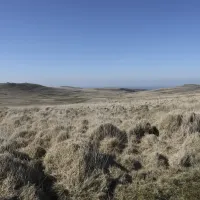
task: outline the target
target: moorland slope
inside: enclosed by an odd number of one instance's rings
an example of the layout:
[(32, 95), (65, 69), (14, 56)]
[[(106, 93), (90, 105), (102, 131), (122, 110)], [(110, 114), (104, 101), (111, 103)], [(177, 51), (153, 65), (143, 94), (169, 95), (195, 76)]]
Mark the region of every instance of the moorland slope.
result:
[[(165, 90), (175, 92), (149, 91), (121, 94), (121, 98), (109, 98), (104, 101), (97, 100), (76, 104), (56, 105), (0, 106), (0, 199), (41, 200), (45, 199), (76, 200), (141, 200), (181, 200), (200, 200), (200, 194), (199, 190), (200, 184), (200, 107), (199, 88), (187, 90), (183, 87)], [(39, 90), (37, 86), (31, 90)]]

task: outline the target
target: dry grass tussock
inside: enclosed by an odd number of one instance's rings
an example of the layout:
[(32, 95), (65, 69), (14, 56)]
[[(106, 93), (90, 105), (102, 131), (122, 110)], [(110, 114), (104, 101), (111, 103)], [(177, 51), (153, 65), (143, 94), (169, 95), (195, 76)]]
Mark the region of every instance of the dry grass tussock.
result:
[(94, 200), (144, 200), (200, 200), (200, 126), (200, 102), (198, 96), (176, 96), (172, 95), (158, 99), (154, 96), (146, 97), (141, 100), (128, 99), (122, 102), (79, 104), (59, 106), (16, 107), (0, 108), (0, 199), (41, 200), (45, 199), (72, 200)]

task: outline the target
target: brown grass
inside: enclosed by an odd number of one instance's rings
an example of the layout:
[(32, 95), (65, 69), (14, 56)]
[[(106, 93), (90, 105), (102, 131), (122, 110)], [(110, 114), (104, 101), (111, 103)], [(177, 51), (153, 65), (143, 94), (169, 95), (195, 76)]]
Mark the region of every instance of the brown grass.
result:
[(40, 200), (47, 199), (72, 200), (100, 199), (105, 200), (166, 200), (200, 200), (200, 172), (200, 103), (198, 94), (191, 95), (183, 94), (176, 95), (172, 94), (159, 95), (146, 92), (137, 96), (127, 94), (126, 99), (114, 101), (107, 100), (101, 103), (89, 103), (60, 106), (46, 106), (14, 107), (0, 108), (0, 199)]

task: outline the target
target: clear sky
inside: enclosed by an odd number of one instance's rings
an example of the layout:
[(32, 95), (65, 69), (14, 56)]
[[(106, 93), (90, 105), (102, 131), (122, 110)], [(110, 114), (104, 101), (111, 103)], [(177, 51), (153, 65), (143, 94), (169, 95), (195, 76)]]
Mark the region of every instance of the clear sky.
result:
[(0, 0), (0, 82), (31, 82), (50, 85), (97, 86), (155, 86), (173, 85), (185, 83), (200, 83), (200, 0), (141, 0)]

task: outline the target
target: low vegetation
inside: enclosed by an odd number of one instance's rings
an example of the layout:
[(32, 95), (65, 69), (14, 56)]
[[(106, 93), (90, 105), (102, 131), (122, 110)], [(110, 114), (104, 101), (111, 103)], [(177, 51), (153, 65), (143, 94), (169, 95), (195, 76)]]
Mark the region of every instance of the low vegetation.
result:
[(140, 99), (133, 96), (125, 101), (108, 101), (100, 103), (86, 103), (69, 105), (16, 107), (0, 107), (0, 199), (11, 200), (41, 200), (45, 199), (70, 200), (194, 200), (200, 200), (200, 144), (200, 103), (198, 95), (170, 95), (164, 96), (150, 95)]

